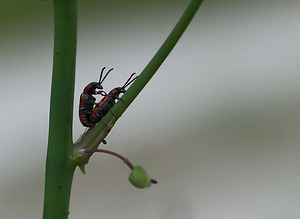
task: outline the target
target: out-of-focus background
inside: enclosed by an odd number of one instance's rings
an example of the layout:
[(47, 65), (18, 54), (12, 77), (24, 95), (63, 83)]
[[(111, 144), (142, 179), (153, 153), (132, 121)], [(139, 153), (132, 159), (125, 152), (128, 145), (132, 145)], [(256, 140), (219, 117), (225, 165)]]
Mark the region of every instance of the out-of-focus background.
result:
[[(159, 183), (145, 190), (134, 189), (128, 181), (129, 170), (122, 162), (110, 156), (100, 154), (92, 156), (85, 177), (77, 170), (74, 179), (70, 208), (70, 219), (122, 218), (141, 219), (196, 219), (200, 218), (211, 219), (299, 219), (300, 189), (300, 88), (299, 84), (300, 76), (300, 1), (256, 0), (252, 1), (222, 0), (205, 1), (179, 43), (151, 81), (119, 121), (107, 139), (108, 143), (104, 148), (119, 152), (134, 163), (144, 166)], [(0, 4), (0, 96), (1, 108), (0, 211), (0, 218), (18, 218), (29, 219), (42, 217), (44, 172), (47, 142), (53, 42), (53, 10), (51, 1), (17, 1), (2, 0)], [(74, 141), (84, 130), (78, 119), (78, 100), (83, 87), (91, 81), (97, 81), (102, 67), (115, 68), (103, 85), (107, 91), (116, 86), (122, 85), (132, 72), (140, 72), (152, 57), (167, 36), (187, 5), (189, 1), (138, 1), (134, 0), (120, 1), (79, 1), (77, 73), (74, 106)]]

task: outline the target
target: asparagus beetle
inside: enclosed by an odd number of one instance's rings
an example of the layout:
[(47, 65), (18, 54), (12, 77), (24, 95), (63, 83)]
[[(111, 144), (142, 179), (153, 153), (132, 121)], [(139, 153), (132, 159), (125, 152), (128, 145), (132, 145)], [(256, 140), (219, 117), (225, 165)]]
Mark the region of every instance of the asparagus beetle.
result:
[(107, 96), (106, 95), (105, 91), (102, 90), (103, 88), (102, 84), (105, 79), (108, 75), (113, 69), (113, 68), (110, 69), (102, 79), (103, 73), (106, 67), (104, 67), (101, 71), (100, 77), (98, 82), (92, 82), (87, 85), (83, 90), (83, 94), (82, 92), (80, 96), (79, 111), (79, 119), (83, 126), (88, 127), (92, 126), (94, 124), (90, 122), (90, 117), (92, 113), (93, 109), (96, 104), (96, 98), (92, 95), (96, 95), (99, 94), (103, 96)]
[(118, 96), (122, 93), (124, 93), (126, 92), (125, 88), (129, 86), (138, 76), (137, 76), (132, 79), (131, 79), (135, 74), (134, 72), (124, 84), (122, 87), (117, 87), (111, 90), (94, 108), (90, 117), (90, 122), (93, 124), (95, 124), (99, 122), (107, 113), (114, 105), (116, 102), (116, 100), (123, 100)]

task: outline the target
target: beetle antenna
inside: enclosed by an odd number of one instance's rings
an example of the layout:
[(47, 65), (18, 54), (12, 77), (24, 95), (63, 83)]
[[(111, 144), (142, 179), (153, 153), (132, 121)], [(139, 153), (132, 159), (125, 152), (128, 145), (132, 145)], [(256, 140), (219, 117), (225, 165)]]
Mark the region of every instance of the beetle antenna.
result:
[(129, 86), (138, 76), (134, 77), (131, 81), (131, 78), (137, 73), (135, 73), (131, 74), (131, 75), (127, 81), (126, 81), (122, 87), (125, 88)]
[(102, 80), (103, 73), (106, 67), (102, 67), (104, 68), (101, 70), (100, 78), (99, 79), (99, 84), (102, 84), (103, 82), (111, 71), (114, 69), (112, 67), (106, 74)]
[(99, 77), (99, 82), (97, 83), (101, 84), (101, 81), (103, 73), (106, 67), (103, 67), (101, 71), (100, 78)]

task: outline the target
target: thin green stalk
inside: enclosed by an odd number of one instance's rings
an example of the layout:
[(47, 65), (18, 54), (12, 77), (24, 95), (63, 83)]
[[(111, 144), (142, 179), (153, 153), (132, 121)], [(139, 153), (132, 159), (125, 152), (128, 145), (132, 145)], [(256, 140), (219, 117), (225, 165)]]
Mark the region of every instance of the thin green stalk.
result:
[(77, 26), (77, 0), (54, 0), (55, 29), (54, 44), (54, 58), (52, 80), (50, 109), (49, 132), (48, 147), (46, 165), (43, 219), (64, 219), (68, 218), (70, 194), (73, 176), (76, 165), (67, 158), (72, 148), (72, 131), (73, 109), (74, 90), (75, 70), (76, 48)]
[(123, 96), (121, 101), (118, 101), (110, 111), (98, 124), (91, 128), (78, 139), (74, 146), (74, 151), (72, 155), (72, 158), (77, 161), (83, 172), (84, 172), (84, 166), (88, 161), (91, 155), (85, 155), (77, 152), (81, 149), (96, 149), (99, 145), (104, 139), (107, 135), (115, 123), (129, 106), (149, 81), (170, 53), (188, 26), (201, 4), (203, 0), (191, 0), (188, 6), (184, 12), (180, 19), (171, 32), (163, 44), (145, 68)]
[(202, 0), (192, 0), (175, 26), (165, 41), (151, 60), (141, 73), (137, 79), (130, 87), (126, 93), (121, 98), (127, 101), (118, 101), (118, 102), (113, 109), (116, 118), (119, 118), (129, 106), (153, 76), (168, 56), (188, 26), (192, 19), (196, 13), (202, 2)]

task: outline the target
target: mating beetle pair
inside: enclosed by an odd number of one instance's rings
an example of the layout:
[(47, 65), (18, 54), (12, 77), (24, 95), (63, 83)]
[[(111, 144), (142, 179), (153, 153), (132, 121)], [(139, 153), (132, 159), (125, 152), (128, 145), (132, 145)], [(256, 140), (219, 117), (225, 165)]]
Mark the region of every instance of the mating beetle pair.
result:
[[(101, 71), (99, 82), (92, 82), (87, 85), (84, 89), (80, 96), (79, 111), (79, 118), (82, 125), (86, 127), (90, 127), (94, 125), (100, 121), (114, 105), (117, 100), (121, 99), (119, 95), (126, 92), (125, 88), (129, 86), (138, 76), (131, 79), (135, 74), (135, 73), (132, 74), (122, 87), (117, 87), (113, 89), (107, 94), (103, 89), (102, 83), (108, 75), (113, 69), (112, 67), (102, 79), (103, 74), (105, 67)], [(96, 95), (99, 94), (103, 96), (102, 100), (96, 103), (96, 98), (92, 95)]]

